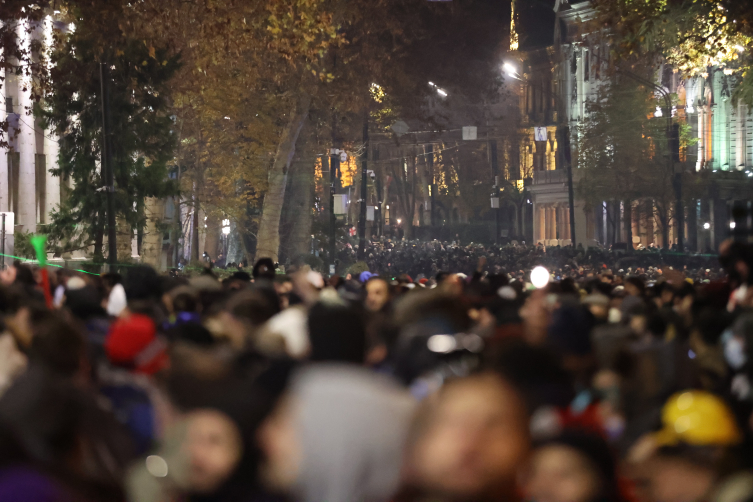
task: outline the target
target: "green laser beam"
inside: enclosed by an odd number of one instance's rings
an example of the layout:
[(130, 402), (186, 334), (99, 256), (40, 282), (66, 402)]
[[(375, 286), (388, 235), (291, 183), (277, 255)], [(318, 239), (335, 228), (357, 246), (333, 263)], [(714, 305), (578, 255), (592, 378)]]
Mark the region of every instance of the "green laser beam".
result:
[[(29, 259), (17, 256), (0, 253), (0, 256), (17, 259), (26, 263), (37, 263), (38, 265), (38, 260)], [(71, 270), (92, 275), (99, 276), (102, 274), (99, 274), (80, 269), (69, 269)], [(67, 267), (60, 265), (49, 263), (45, 265), (65, 269), (67, 269)]]

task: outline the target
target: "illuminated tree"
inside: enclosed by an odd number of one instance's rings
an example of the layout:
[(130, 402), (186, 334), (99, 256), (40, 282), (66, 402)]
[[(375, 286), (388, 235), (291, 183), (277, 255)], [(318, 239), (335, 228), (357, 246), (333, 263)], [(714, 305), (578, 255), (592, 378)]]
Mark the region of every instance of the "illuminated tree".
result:
[(600, 21), (609, 26), (616, 41), (618, 54), (625, 56), (649, 53), (660, 54), (685, 75), (697, 75), (705, 73), (709, 67), (717, 66), (726, 68), (728, 72), (740, 75), (742, 81), (736, 90), (735, 97), (743, 99), (748, 105), (753, 105), (753, 74), (751, 70), (753, 43), (753, 10), (748, 2), (736, 0), (591, 0), (600, 15)]
[[(582, 176), (578, 188), (579, 194), (591, 207), (608, 202), (608, 217), (614, 230), (617, 226), (620, 203), (624, 204), (626, 222), (632, 222), (632, 209), (637, 203), (648, 209), (648, 213), (654, 216), (661, 229), (665, 247), (669, 246), (668, 234), (673, 212), (672, 170), (668, 162), (666, 119), (653, 116), (658, 104), (652, 91), (625, 76), (618, 76), (608, 85), (602, 87), (595, 100), (588, 104), (587, 113), (577, 132), (576, 149), (577, 165)], [(632, 240), (631, 224), (627, 224), (628, 241)]]

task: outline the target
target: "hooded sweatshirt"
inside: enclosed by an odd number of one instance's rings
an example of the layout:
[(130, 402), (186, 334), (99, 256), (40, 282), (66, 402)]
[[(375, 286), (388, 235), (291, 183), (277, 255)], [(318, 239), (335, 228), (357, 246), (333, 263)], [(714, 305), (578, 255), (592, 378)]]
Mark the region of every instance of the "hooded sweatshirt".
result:
[(298, 405), (296, 427), (303, 455), (296, 493), (299, 500), (306, 502), (377, 502), (389, 500), (398, 487), (404, 446), (409, 426), (416, 404), (412, 397), (390, 380), (359, 367), (342, 364), (329, 364), (309, 367), (298, 373), (292, 382), (291, 393)]

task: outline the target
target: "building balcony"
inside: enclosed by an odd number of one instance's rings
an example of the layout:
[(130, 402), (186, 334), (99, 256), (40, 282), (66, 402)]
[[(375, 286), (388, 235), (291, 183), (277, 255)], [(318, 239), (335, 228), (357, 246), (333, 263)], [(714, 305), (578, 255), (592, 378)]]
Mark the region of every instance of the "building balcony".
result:
[(565, 169), (559, 169), (561, 170), (541, 171), (534, 171), (533, 176), (533, 185), (560, 184), (567, 183), (567, 173)]

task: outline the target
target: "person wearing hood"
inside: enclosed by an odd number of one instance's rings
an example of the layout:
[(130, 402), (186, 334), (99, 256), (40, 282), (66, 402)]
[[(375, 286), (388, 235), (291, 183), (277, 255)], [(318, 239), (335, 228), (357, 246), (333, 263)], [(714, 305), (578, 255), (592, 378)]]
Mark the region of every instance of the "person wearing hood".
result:
[(377, 502), (390, 500), (399, 486), (404, 445), (415, 407), (414, 399), (389, 380), (357, 367), (337, 364), (322, 364), (301, 370), (294, 378), (288, 390), (259, 431), (259, 443), (265, 457), (261, 470), (262, 479), (269, 488), (289, 495), (300, 502), (343, 502), (364, 501)]

